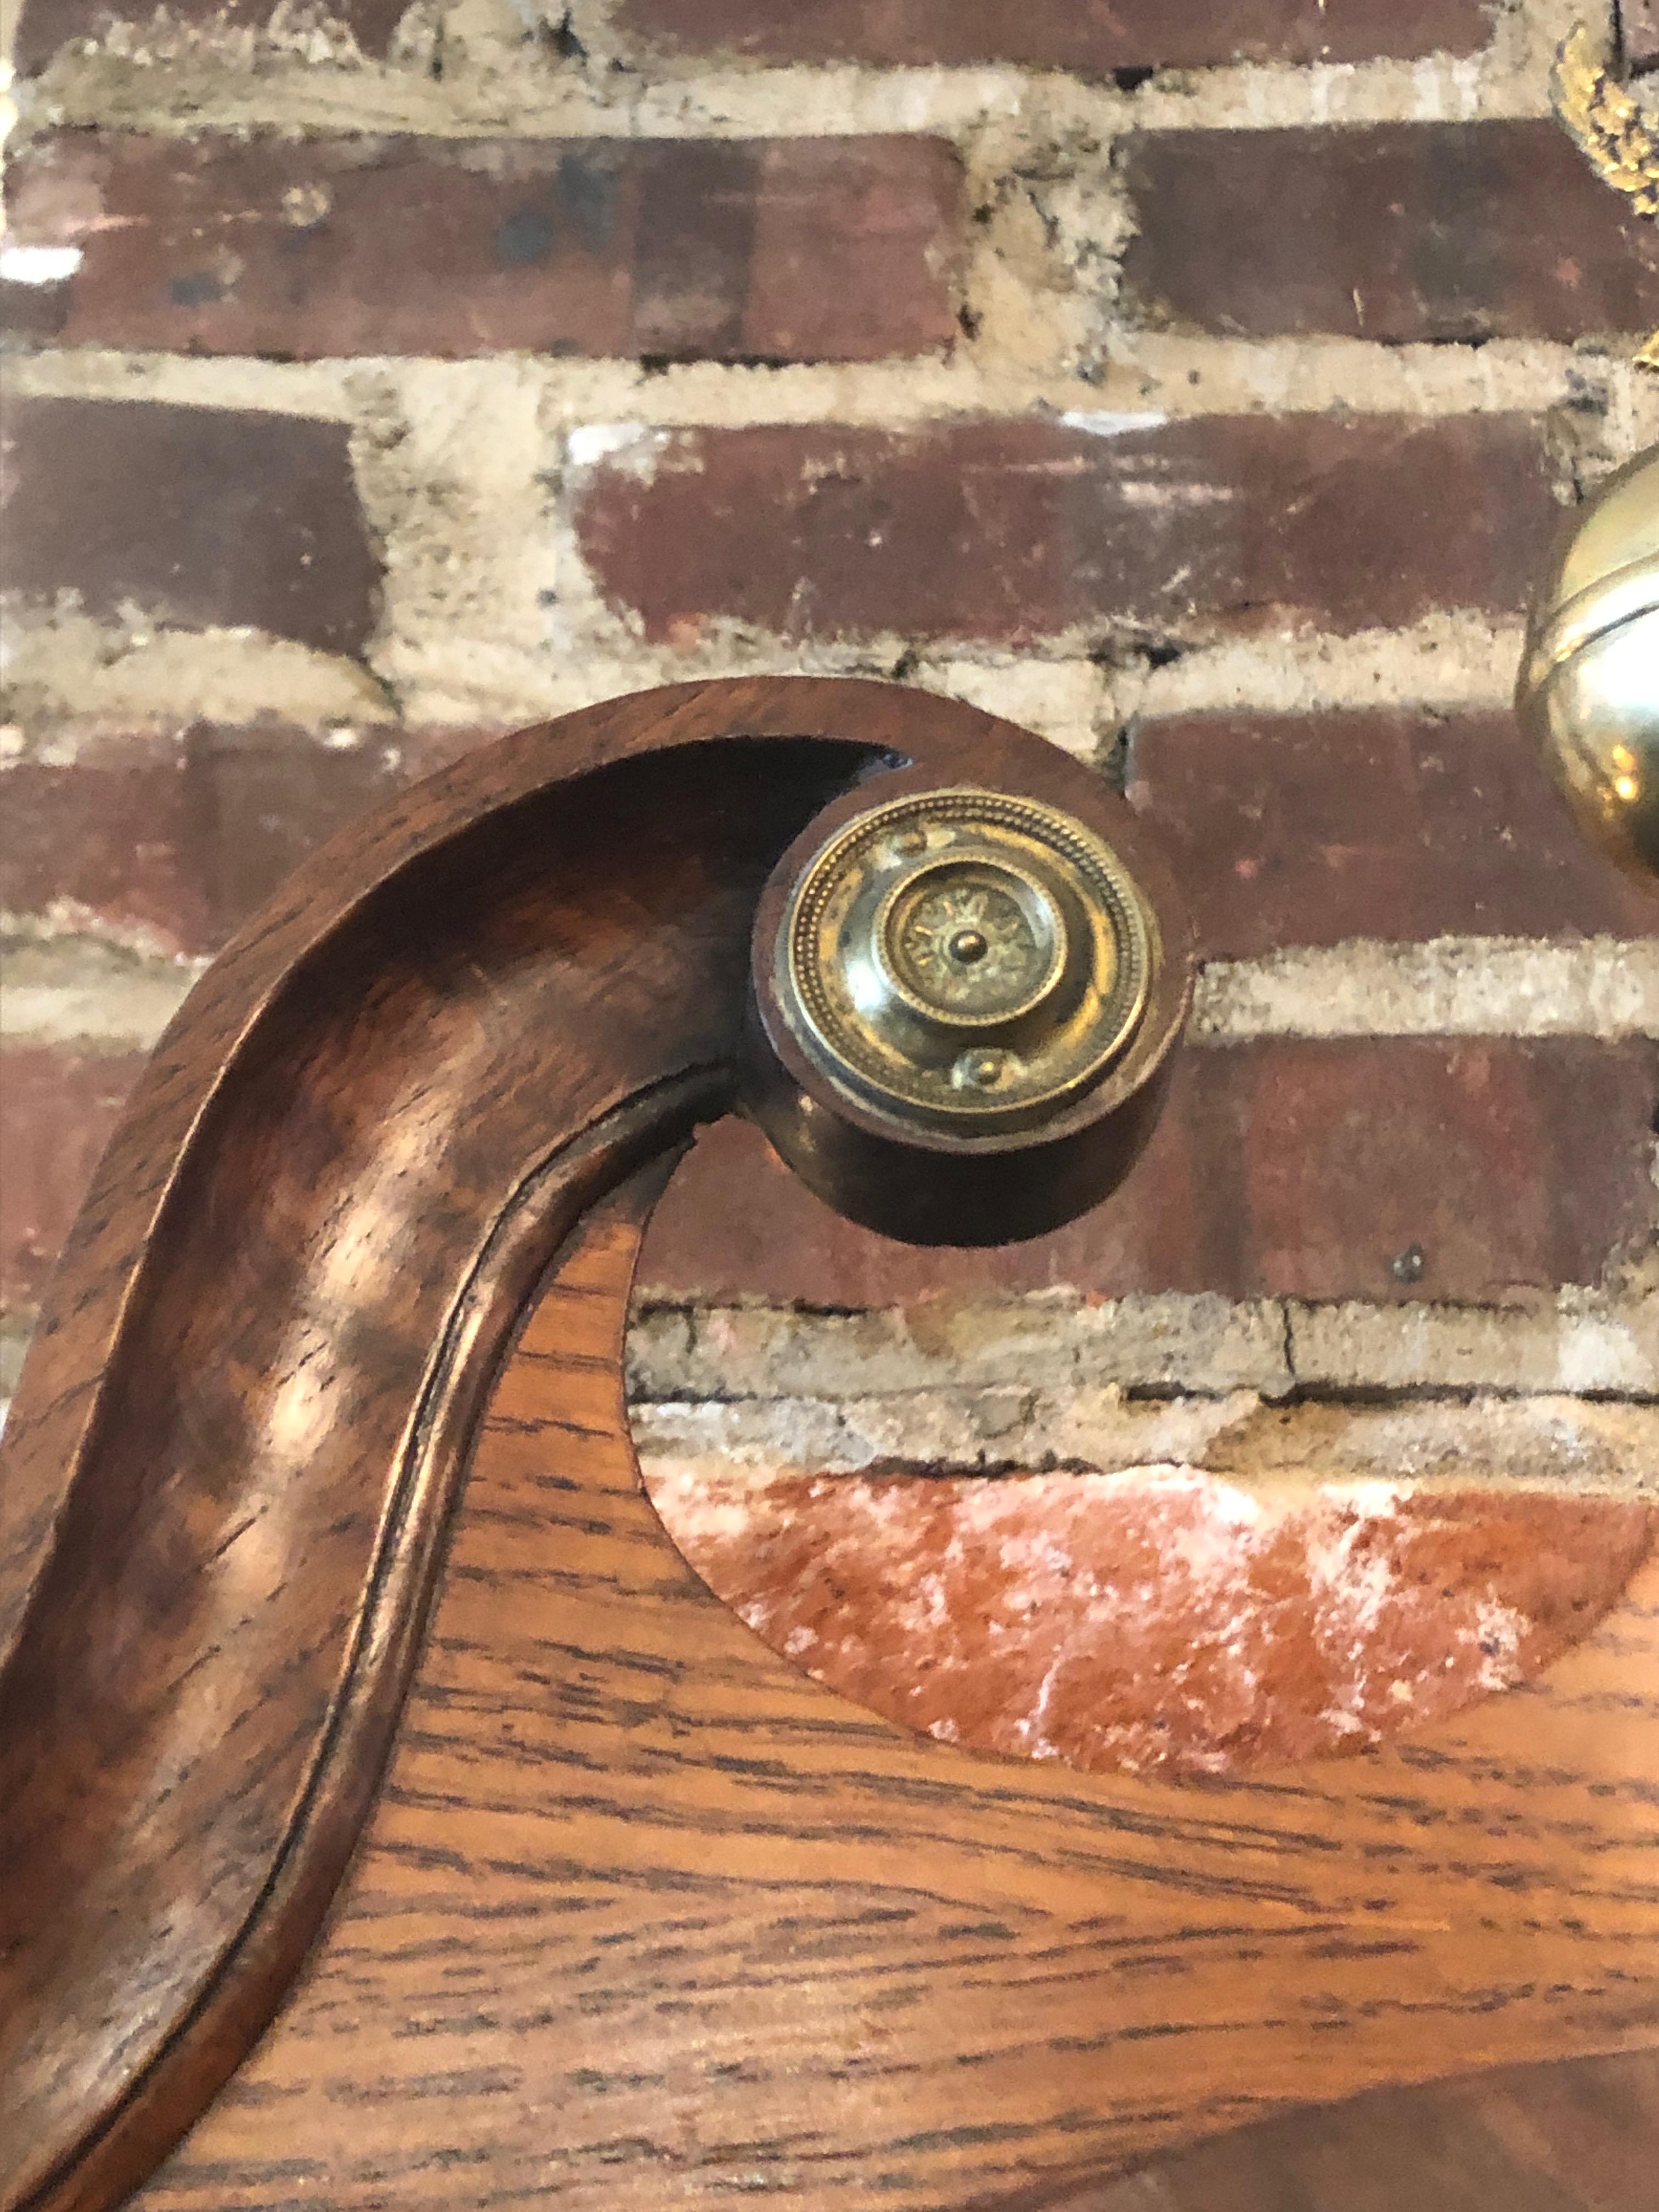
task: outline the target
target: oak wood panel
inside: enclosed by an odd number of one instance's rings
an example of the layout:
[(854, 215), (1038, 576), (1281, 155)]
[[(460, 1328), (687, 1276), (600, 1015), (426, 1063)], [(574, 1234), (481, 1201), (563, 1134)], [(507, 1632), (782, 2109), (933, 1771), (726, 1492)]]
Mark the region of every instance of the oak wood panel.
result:
[(580, 2212), (781, 2200), (805, 2212), (1051, 2204), (1114, 2168), (1284, 2105), (1509, 2060), (1652, 2040), (1658, 2015), (1659, 1573), (1650, 1565), (1621, 1612), (1534, 1687), (1492, 1701), (1431, 1741), (1252, 1781), (1152, 1785), (981, 1759), (906, 1735), (796, 1675), (716, 1602), (670, 1550), (640, 1487), (621, 1401), (622, 1293), (648, 1192), (592, 1218), (501, 1377), (470, 1475), (435, 1620), (383, 1793), (326, 1939), (270, 2035), (137, 2202), (138, 2212), (268, 2212), (303, 2203), (343, 2212), (554, 2203)]

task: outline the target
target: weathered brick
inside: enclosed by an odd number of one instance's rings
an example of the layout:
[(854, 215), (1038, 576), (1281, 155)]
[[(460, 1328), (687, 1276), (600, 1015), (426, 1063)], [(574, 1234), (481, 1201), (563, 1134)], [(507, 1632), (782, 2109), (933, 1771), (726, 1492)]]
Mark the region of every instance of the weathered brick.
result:
[[(1369, 1301), (1486, 1301), (1505, 1291), (1596, 1280), (1610, 1259), (1652, 1233), (1654, 1196), (1649, 1166), (1659, 1059), (1650, 1042), (1381, 1040), (1338, 1043), (1281, 1042), (1188, 1053), (1148, 1154), (1112, 1201), (1052, 1237), (992, 1251), (933, 1253), (902, 1246), (847, 1224), (805, 1191), (748, 1124), (731, 1120), (706, 1131), (657, 1210), (641, 1274), (652, 1295), (725, 1300), (753, 1296), (819, 1306), (884, 1306), (1066, 1286), (1091, 1297), (1164, 1291)], [(13, 1045), (0, 1063), (0, 1143), (6, 1206), (0, 1253), (7, 1297), (15, 1305), (35, 1299), (143, 1057)]]
[(1124, 258), (1128, 297), (1151, 319), (1248, 337), (1328, 331), (1391, 343), (1533, 337), (1566, 342), (1591, 332), (1647, 331), (1659, 318), (1659, 232), (1601, 182), (1565, 133), (1551, 121), (1395, 124), (1325, 130), (1176, 131), (1145, 133), (1128, 142), (1122, 168), (1139, 228)]
[(1639, 73), (1659, 66), (1659, 0), (1616, 0), (1623, 52), (1632, 70)]
[(933, 1253), (906, 1248), (843, 1223), (781, 1167), (748, 1125), (728, 1121), (705, 1133), (669, 1189), (650, 1231), (641, 1279), (655, 1294), (728, 1299), (753, 1295), (821, 1306), (898, 1305), (937, 1294), (962, 1297), (1066, 1286), (1095, 1297), (1169, 1290), (1316, 1299), (1486, 1301), (1507, 1291), (1597, 1280), (1610, 1257), (1652, 1233), (1651, 1121), (1659, 1091), (1659, 1056), (1650, 1043), (1383, 1039), (1336, 1042), (1280, 1041), (1185, 1054), (1162, 1121), (1140, 1164), (1107, 1204), (1054, 1236), (994, 1251)]
[(1448, 606), (1508, 613), (1522, 605), (1555, 526), (1541, 426), (1516, 415), (1437, 418), (1245, 416), (1176, 419), (1101, 417), (1096, 428), (1044, 419), (965, 421), (903, 434), (873, 428), (782, 425), (661, 433), (652, 471), (631, 450), (596, 465), (579, 499), (580, 541), (604, 591), (654, 639), (689, 642), (710, 618), (729, 617), (796, 641), (870, 634), (1022, 643), (1079, 625), (1126, 625), (1163, 636), (1268, 632), (1304, 623), (1340, 632), (1407, 624)]
[(320, 735), (272, 719), (240, 728), (201, 722), (160, 732), (103, 733), (80, 746), (73, 765), (25, 757), (0, 770), (0, 804), (7, 830), (0, 846), (0, 909), (21, 917), (70, 920), (125, 939), (147, 939), (168, 954), (198, 955), (216, 951), (313, 849), (406, 783), (495, 732), (367, 729)]
[(0, 1310), (37, 1304), (96, 1164), (143, 1062), (143, 1054), (88, 1057), (64, 1048), (9, 1045), (0, 1055)]
[(344, 426), (302, 417), (133, 401), (33, 398), (11, 402), (5, 410), (6, 484), (0, 544), (0, 586), (39, 601), (73, 592), (89, 613), (107, 618), (131, 605), (150, 621), (186, 628), (247, 627), (334, 653), (360, 653), (378, 616), (379, 572), (356, 495)]
[(1156, 822), (1194, 911), (1202, 951), (1212, 957), (1249, 957), (1293, 945), (1331, 945), (1355, 937), (1414, 941), (1447, 934), (1553, 938), (1565, 933), (1648, 934), (1659, 928), (1659, 901), (1595, 855), (1578, 833), (1555, 788), (1507, 712), (1441, 717), (1407, 710), (1297, 715), (1200, 714), (1139, 723), (1129, 732), (1127, 767), (1131, 802)]
[(33, 148), (18, 164), (12, 186), (14, 243), (82, 258), (56, 283), (4, 287), (10, 326), (62, 342), (307, 359), (361, 353), (463, 356), (517, 349), (551, 353), (730, 360), (862, 360), (946, 347), (957, 333), (952, 286), (961, 224), (962, 172), (952, 148), (927, 138), (866, 137), (766, 141), (495, 141), (362, 137), (305, 141), (171, 140), (70, 131)]
[(64, 278), (64, 255), (48, 252), (42, 268), (42, 257), (26, 247), (20, 252), (14, 245), (9, 251), (0, 250), (0, 340), (55, 342), (62, 330), (69, 307), (71, 287)]
[(240, 730), (198, 725), (188, 741), (191, 775), (205, 822), (195, 848), (212, 942), (222, 942), (276, 891), (288, 875), (325, 841), (403, 786), (412, 764), (380, 744), (372, 731), (350, 747), (331, 746), (279, 728)]
[[(114, 23), (150, 26), (157, 10), (142, 0), (25, 0), (15, 39), (13, 63), (21, 75), (33, 74), (70, 43), (105, 37)], [(203, 30), (262, 31), (278, 11), (278, 0), (164, 0), (169, 26)], [(349, 27), (360, 50), (367, 56), (383, 57), (410, 0), (328, 0), (326, 16)]]
[(1243, 59), (1352, 62), (1378, 57), (1413, 57), (1440, 50), (1467, 55), (1486, 43), (1491, 21), (1480, 0), (623, 0), (619, 24), (649, 47), (694, 54), (734, 54), (763, 62), (854, 60), (876, 64), (959, 64), (1001, 61), (1099, 75), (1127, 69), (1201, 65)]
[[(1383, 711), (1304, 716), (1187, 715), (1133, 725), (1126, 762), (1131, 801), (1154, 820), (1182, 879), (1206, 957), (1244, 959), (1293, 945), (1333, 945), (1357, 937), (1412, 942), (1443, 935), (1651, 934), (1659, 925), (1654, 896), (1606, 865), (1586, 846), (1508, 714), (1434, 715)], [(0, 771), (0, 910), (40, 918), (65, 908), (121, 934), (145, 933), (170, 952), (212, 951), (317, 845), (409, 780), (492, 734), (478, 730), (365, 729), (323, 736), (272, 719), (241, 728), (201, 723), (156, 732), (103, 733), (78, 745), (74, 764), (24, 757)]]
[(63, 766), (22, 761), (7, 771), (0, 786), (9, 826), (0, 860), (0, 905), (15, 915), (47, 915), (64, 907), (122, 935), (143, 931), (168, 951), (193, 955), (214, 950), (307, 852), (391, 786), (374, 750), (330, 751), (301, 733), (225, 732), (195, 725), (168, 749), (137, 744), (131, 759)]
[[(927, 1253), (875, 1237), (836, 1218), (779, 1164), (750, 1126), (730, 1121), (706, 1132), (658, 1209), (641, 1278), (654, 1294), (727, 1299), (752, 1295), (820, 1306), (880, 1306), (1066, 1286), (1101, 1297), (1163, 1289), (1317, 1299), (1485, 1301), (1505, 1291), (1595, 1279), (1611, 1255), (1651, 1231), (1653, 1196), (1647, 1164), (1659, 1072), (1652, 1046), (1380, 1040), (1335, 1045), (1285, 1042), (1188, 1054), (1164, 1119), (1146, 1158), (1113, 1201), (1053, 1237), (990, 1252)], [(0, 1153), (5, 1158), (3, 1279), (13, 1305), (36, 1298), (142, 1058), (14, 1046), (0, 1065)]]
[[(1281, 1044), (1253, 1051), (1238, 1065), (1222, 1054), (1220, 1081), (1194, 1135), (1213, 1163), (1237, 1131), (1245, 1248), (1229, 1259), (1273, 1292), (1318, 1299), (1388, 1294), (1480, 1299), (1515, 1285), (1547, 1286), (1597, 1280), (1610, 1256), (1652, 1232), (1655, 1200), (1649, 1165), (1659, 1066), (1653, 1046), (1389, 1040), (1355, 1046)], [(1228, 1207), (1206, 1228), (1222, 1246), (1231, 1243)]]
[(149, 939), (160, 951), (180, 955), (205, 950), (211, 935), (206, 900), (190, 854), (196, 815), (182, 747), (166, 751), (140, 743), (127, 750), (127, 757), (71, 767), (22, 760), (0, 772), (0, 807), (7, 825), (0, 848), (0, 909), (9, 915), (88, 922), (114, 934)]

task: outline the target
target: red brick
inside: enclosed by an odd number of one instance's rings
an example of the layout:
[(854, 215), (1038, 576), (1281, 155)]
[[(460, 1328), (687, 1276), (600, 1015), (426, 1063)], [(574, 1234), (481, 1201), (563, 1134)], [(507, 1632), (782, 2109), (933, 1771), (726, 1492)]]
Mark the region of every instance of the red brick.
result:
[(124, 935), (142, 934), (166, 953), (192, 953), (205, 950), (211, 935), (203, 889), (191, 860), (191, 799), (183, 750), (135, 745), (126, 759), (70, 767), (21, 760), (0, 774), (0, 806), (7, 825), (0, 852), (0, 909), (12, 915), (84, 921)]
[[(1659, 1061), (1650, 1043), (1389, 1039), (1261, 1043), (1188, 1051), (1149, 1151), (1112, 1200), (1055, 1235), (1000, 1250), (938, 1254), (904, 1247), (842, 1223), (778, 1164), (752, 1127), (731, 1121), (704, 1133), (660, 1205), (647, 1240), (641, 1280), (655, 1293), (725, 1299), (750, 1295), (817, 1306), (854, 1307), (1066, 1286), (1094, 1297), (1163, 1291), (1371, 1301), (1485, 1301), (1509, 1289), (1596, 1281), (1611, 1257), (1652, 1231), (1654, 1196), (1649, 1166)], [(1421, 1271), (1401, 1281), (1393, 1262), (1418, 1247)]]
[(1508, 713), (1439, 716), (1403, 709), (1297, 716), (1200, 714), (1135, 724), (1129, 735), (1128, 796), (1155, 823), (1180, 873), (1206, 956), (1243, 958), (1294, 945), (1330, 945), (1357, 936), (1413, 941), (1449, 933), (1551, 937), (1570, 933), (1647, 934), (1659, 928), (1659, 901), (1595, 855), (1577, 831), (1553, 784)]
[[(1333, 1043), (1278, 1042), (1188, 1052), (1149, 1152), (1114, 1200), (1054, 1236), (999, 1250), (939, 1254), (899, 1245), (845, 1223), (805, 1190), (749, 1124), (730, 1120), (706, 1131), (660, 1205), (648, 1237), (641, 1279), (653, 1294), (724, 1300), (743, 1296), (851, 1307), (1066, 1286), (1096, 1297), (1169, 1290), (1321, 1299), (1485, 1301), (1504, 1290), (1595, 1281), (1613, 1255), (1652, 1231), (1649, 1158), (1659, 1065), (1653, 1045), (1559, 1042), (1382, 1040)], [(13, 1305), (36, 1299), (143, 1056), (85, 1057), (66, 1048), (12, 1047), (0, 1061), (0, 1156), (5, 1165), (0, 1279)], [(1401, 1282), (1393, 1261), (1419, 1248), (1421, 1274)]]
[[(1422, 1296), (1480, 1298), (1516, 1285), (1545, 1286), (1596, 1280), (1610, 1255), (1652, 1227), (1653, 1193), (1648, 1166), (1659, 1071), (1651, 1047), (1389, 1041), (1372, 1046), (1285, 1045), (1258, 1050), (1224, 1073), (1220, 1097), (1211, 1104), (1211, 1137), (1238, 1131), (1247, 1246), (1236, 1261), (1269, 1291), (1323, 1299), (1385, 1294), (1395, 1256), (1420, 1250)], [(1585, 1146), (1589, 1127), (1604, 1134), (1606, 1145)]]
[(1659, 0), (1616, 0), (1623, 53), (1632, 70), (1638, 74), (1659, 66)]
[[(15, 40), (13, 62), (21, 75), (34, 74), (67, 44), (105, 36), (113, 23), (133, 23), (148, 29), (156, 11), (143, 0), (25, 0)], [(166, 0), (166, 13), (172, 25), (205, 30), (263, 30), (276, 12), (276, 0)], [(349, 27), (365, 56), (385, 56), (398, 23), (409, 9), (410, 0), (328, 0), (327, 16)]]
[(937, 139), (872, 137), (739, 142), (492, 141), (365, 137), (311, 141), (167, 140), (70, 131), (33, 148), (17, 163), (12, 186), (14, 241), (82, 252), (76, 273), (52, 286), (13, 285), (18, 329), (60, 342), (309, 359), (363, 353), (463, 357), (514, 348), (550, 353), (738, 360), (860, 360), (946, 348), (957, 332), (952, 291), (962, 217), (963, 177), (954, 150)]
[(0, 1055), (0, 1310), (38, 1304), (60, 1248), (123, 1104), (143, 1064), (143, 1054), (87, 1058), (63, 1048), (8, 1046)]
[(1659, 232), (1601, 182), (1558, 125), (1542, 120), (1264, 131), (1147, 132), (1128, 142), (1122, 169), (1139, 228), (1124, 258), (1127, 295), (1150, 319), (1247, 337), (1327, 331), (1394, 343), (1531, 337), (1567, 341), (1594, 332), (1648, 331), (1659, 319)]
[(1449, 605), (1508, 613), (1522, 606), (1555, 526), (1541, 426), (1526, 417), (1249, 416), (1183, 418), (1102, 435), (1048, 419), (959, 422), (901, 434), (874, 428), (786, 425), (668, 432), (651, 475), (631, 455), (597, 466), (579, 501), (580, 542), (608, 599), (640, 616), (652, 640), (690, 641), (709, 617), (733, 619), (794, 641), (886, 634), (1019, 643), (1085, 624), (1179, 636), (1271, 631), (1304, 623), (1340, 632), (1406, 624)]
[(40, 602), (72, 592), (92, 615), (112, 617), (130, 602), (153, 622), (185, 628), (246, 627), (338, 653), (361, 653), (378, 618), (379, 572), (359, 506), (343, 425), (306, 418), (133, 401), (35, 398), (12, 402), (5, 410), (7, 475), (0, 544), (0, 586)]
[(313, 850), (407, 782), (496, 732), (366, 729), (348, 741), (271, 720), (239, 728), (200, 723), (167, 732), (105, 734), (82, 742), (74, 765), (25, 758), (0, 771), (0, 803), (7, 829), (0, 848), (0, 911), (66, 920), (128, 937), (139, 933), (168, 954), (214, 952)]
[(64, 281), (37, 282), (0, 274), (0, 339), (33, 341), (44, 343), (55, 343), (64, 326), (69, 309), (71, 286)]
[(1000, 61), (1097, 74), (1151, 67), (1203, 65), (1240, 59), (1358, 61), (1380, 56), (1413, 57), (1440, 50), (1467, 55), (1485, 45), (1490, 32), (1489, 11), (1476, 0), (623, 0), (618, 21), (647, 47), (691, 54), (735, 54), (762, 62), (854, 60), (877, 64), (960, 64)]
[(349, 749), (327, 745), (279, 728), (240, 730), (198, 725), (189, 739), (191, 771), (204, 820), (196, 852), (212, 939), (221, 943), (271, 896), (296, 866), (329, 838), (403, 786), (410, 774), (403, 760), (370, 732)]

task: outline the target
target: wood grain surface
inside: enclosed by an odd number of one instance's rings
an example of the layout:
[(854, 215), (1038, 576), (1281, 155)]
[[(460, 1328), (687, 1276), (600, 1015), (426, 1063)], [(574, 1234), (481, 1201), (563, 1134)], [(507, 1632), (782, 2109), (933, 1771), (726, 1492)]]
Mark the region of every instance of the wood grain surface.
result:
[[(434, 779), (312, 865), (216, 966), (164, 1042), (98, 1176), (20, 1389), (0, 1501), (0, 2200), (9, 2212), (100, 2212), (137, 2185), (149, 2209), (682, 2206), (771, 2194), (809, 2212), (1044, 2203), (1171, 2145), (1298, 2103), (1489, 2065), (1650, 2045), (1659, 2022), (1659, 1573), (1650, 1562), (1587, 1641), (1542, 1679), (1430, 1735), (1351, 1762), (1176, 1787), (1006, 1763), (919, 1740), (835, 1697), (767, 1652), (680, 1560), (641, 1490), (621, 1404), (628, 1273), (663, 1154), (730, 1092), (754, 902), (773, 860), (851, 776), (911, 756), (991, 782), (1086, 774), (975, 710), (860, 684), (770, 681), (679, 688), (528, 732)], [(349, 1879), (270, 2033), (235, 2071), (304, 1960), (362, 1830)], [(557, 1273), (489, 1401), (526, 1300), (555, 1261)]]
[[(1245, 1783), (1151, 1785), (963, 1754), (902, 1734), (796, 1674), (715, 1601), (668, 1547), (640, 1485), (620, 1395), (623, 1296), (648, 1188), (591, 1218), (501, 1379), (476, 1453), (428, 1643), (383, 1791), (326, 1936), (274, 2029), (137, 2203), (140, 2212), (263, 2212), (310, 2203), (352, 2212), (554, 2203), (578, 2212), (778, 2200), (806, 2211), (1060, 2205), (1113, 2169), (1290, 2103), (1653, 2036), (1659, 1990), (1659, 1856), (1654, 1850), (1659, 1573), (1649, 1567), (1621, 1614), (1532, 1689), (1493, 1700), (1430, 1741)], [(1252, 2137), (1206, 2178), (1274, 2171), (1274, 2144)], [(1441, 2212), (1432, 2160), (1389, 2212)], [(1363, 2145), (1378, 2131), (1364, 2109), (1335, 2120)], [(1228, 2212), (1269, 2212), (1273, 2197), (1222, 2194)]]

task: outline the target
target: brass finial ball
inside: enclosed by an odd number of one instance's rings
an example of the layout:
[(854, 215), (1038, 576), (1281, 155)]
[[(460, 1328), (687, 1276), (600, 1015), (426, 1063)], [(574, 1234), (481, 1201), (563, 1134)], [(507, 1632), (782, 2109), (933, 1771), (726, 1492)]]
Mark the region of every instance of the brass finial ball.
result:
[(1659, 449), (1640, 457), (1610, 478), (1564, 537), (1551, 563), (1533, 615), (1517, 695), (1517, 710), (1589, 836), (1624, 866), (1650, 879), (1659, 878)]

